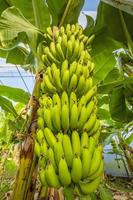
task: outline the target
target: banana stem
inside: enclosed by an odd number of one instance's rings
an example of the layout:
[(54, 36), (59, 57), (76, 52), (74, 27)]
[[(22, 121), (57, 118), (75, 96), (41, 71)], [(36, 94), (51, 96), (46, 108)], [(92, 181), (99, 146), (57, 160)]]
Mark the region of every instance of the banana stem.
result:
[[(27, 200), (32, 199), (28, 196), (31, 196), (30, 190), (32, 189), (30, 188), (36, 188), (32, 186), (35, 185), (36, 176), (33, 178), (33, 173), (35, 170), (37, 166), (37, 161), (35, 156), (34, 155), (34, 139), (36, 128), (36, 124), (35, 122), (38, 105), (38, 101), (40, 88), (40, 79), (38, 79), (38, 75), (37, 73), (36, 80), (36, 81), (32, 96), (31, 97), (28, 104), (28, 107), (31, 112), (27, 122), (26, 133), (27, 133), (24, 141), (21, 147), (20, 158), (20, 164), (16, 178), (16, 181), (15, 181), (13, 193), (11, 199), (14, 200)], [(34, 190), (32, 190), (32, 195), (34, 195)]]

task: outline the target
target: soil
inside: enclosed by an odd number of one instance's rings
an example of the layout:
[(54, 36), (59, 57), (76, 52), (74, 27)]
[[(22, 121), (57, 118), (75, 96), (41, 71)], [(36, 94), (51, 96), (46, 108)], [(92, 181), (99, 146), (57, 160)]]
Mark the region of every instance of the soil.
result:
[(133, 200), (133, 178), (117, 177), (112, 176), (108, 175), (106, 178), (106, 186), (111, 190), (113, 198), (113, 200)]

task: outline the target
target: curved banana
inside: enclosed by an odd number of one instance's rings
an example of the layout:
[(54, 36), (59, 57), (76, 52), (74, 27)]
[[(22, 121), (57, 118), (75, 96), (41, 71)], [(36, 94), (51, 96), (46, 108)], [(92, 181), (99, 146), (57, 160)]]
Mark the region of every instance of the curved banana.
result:
[(60, 74), (60, 70), (58, 69), (56, 69), (53, 74), (53, 78), (55, 85), (57, 89), (57, 90), (61, 91), (62, 89), (61, 79)]
[(76, 71), (76, 70), (78, 63), (75, 61), (71, 63), (70, 66), (69, 70), (70, 74), (70, 79), (72, 76)]
[(67, 92), (65, 90), (62, 94), (61, 98), (61, 102), (62, 106), (66, 104), (67, 105), (69, 105), (69, 101)]
[(96, 119), (96, 116), (93, 112), (90, 117), (86, 123), (84, 124), (83, 129), (83, 130), (88, 132), (89, 131), (91, 130), (95, 123)]
[(50, 82), (54, 85), (53, 77), (52, 74), (51, 67), (47, 67), (46, 74), (48, 75)]
[(36, 140), (35, 143), (34, 150), (37, 156), (40, 157), (41, 153), (41, 149), (39, 144)]
[(56, 173), (58, 172), (58, 170), (55, 159), (54, 152), (52, 148), (49, 148), (47, 152), (48, 159), (52, 164), (54, 168)]
[(82, 165), (82, 176), (83, 180), (85, 177), (86, 179), (89, 174), (91, 163), (91, 156), (88, 148), (84, 147), (82, 149), (81, 159)]
[(78, 109), (77, 104), (73, 104), (71, 109), (70, 112), (70, 125), (71, 129), (76, 129), (78, 125)]
[(86, 102), (87, 104), (96, 92), (97, 91), (97, 87), (95, 85), (92, 89), (87, 92), (85, 96), (86, 98)]
[(54, 105), (56, 106), (53, 106), (52, 111), (52, 123), (54, 127), (57, 131), (60, 131), (61, 127), (61, 118), (60, 111), (58, 105)]
[(50, 76), (46, 75), (44, 76), (44, 80), (43, 80), (45, 84), (46, 88), (49, 92), (54, 93), (56, 92), (56, 89), (52, 83), (50, 82), (49, 77)]
[(73, 104), (77, 104), (77, 97), (75, 93), (73, 92), (71, 92), (70, 97), (70, 111), (71, 109), (73, 105)]
[(73, 159), (72, 167), (71, 172), (71, 177), (73, 182), (75, 183), (79, 183), (80, 179), (81, 181), (82, 175), (82, 163), (79, 156), (75, 155)]
[(86, 100), (85, 95), (82, 95), (82, 96), (79, 101), (78, 104), (78, 113), (80, 117), (80, 113), (83, 106), (86, 105)]
[(103, 160), (101, 160), (100, 165), (98, 169), (95, 173), (88, 177), (88, 180), (93, 180), (100, 176), (104, 173), (104, 164)]
[(73, 54), (71, 58), (72, 61), (76, 59), (77, 57), (78, 59), (78, 55), (80, 44), (80, 42), (77, 38), (75, 41), (73, 52)]
[(59, 177), (60, 181), (63, 186), (67, 186), (71, 184), (71, 175), (68, 169), (68, 167), (65, 159), (63, 158), (61, 158), (59, 164)]
[(62, 145), (63, 139), (63, 133), (61, 132), (59, 132), (56, 137), (57, 138), (57, 142), (58, 140)]
[(46, 171), (43, 169), (42, 168), (39, 172), (39, 177), (40, 181), (43, 186), (48, 186), (46, 179), (45, 174)]
[(84, 91), (84, 94), (88, 93), (89, 89), (90, 91), (93, 85), (93, 82), (91, 77), (89, 78), (87, 78), (86, 81), (85, 87), (83, 93)]
[(61, 100), (58, 94), (56, 92), (53, 96), (53, 105), (57, 105), (60, 113), (61, 113)]
[(42, 155), (46, 158), (47, 156), (48, 146), (47, 148), (47, 143), (45, 139), (44, 138), (40, 146), (41, 151)]
[(49, 128), (45, 128), (44, 131), (44, 135), (48, 144), (51, 148), (53, 148), (55, 143), (56, 143), (56, 139), (54, 135), (50, 129)]
[(82, 193), (86, 194), (86, 195), (95, 191), (100, 183), (101, 177), (98, 177), (92, 181), (88, 182), (80, 182), (79, 185), (82, 192)]
[(60, 43), (57, 43), (56, 45), (56, 49), (57, 53), (60, 57), (60, 59), (61, 61), (65, 59), (63, 51)]
[(45, 175), (47, 184), (49, 185), (47, 186), (58, 188), (60, 187), (60, 184), (59, 179), (52, 164), (53, 163), (49, 163), (47, 167), (46, 168)]
[(62, 106), (61, 119), (61, 126), (63, 130), (67, 130), (69, 127), (69, 108), (67, 104), (65, 104)]
[(78, 79), (76, 74), (73, 74), (70, 80), (69, 88), (68, 92), (69, 90), (69, 93), (74, 90), (76, 89), (77, 85)]
[(64, 60), (62, 63), (61, 70), (61, 79), (62, 79), (64, 74), (68, 68), (68, 60)]
[(44, 137), (44, 134), (42, 130), (40, 129), (38, 130), (37, 130), (36, 134), (36, 138), (39, 143), (41, 144)]
[[(71, 59), (72, 54), (73, 52), (73, 48), (72, 41), (70, 40), (68, 40), (67, 44), (67, 48), (66, 57), (68, 60)], [(68, 34), (67, 33), (67, 35), (68, 35)]]
[(65, 134), (63, 136), (63, 148), (65, 157), (68, 167), (71, 167), (72, 165), (73, 157), (73, 153), (71, 141), (69, 136)]
[(98, 130), (100, 126), (100, 120), (97, 119), (93, 127), (90, 131), (89, 134), (90, 132), (90, 136), (91, 135), (95, 134)]
[(95, 104), (94, 100), (92, 100), (87, 104), (86, 108), (87, 110), (86, 114), (87, 112), (87, 120), (89, 118), (94, 109)]
[(81, 96), (84, 91), (84, 88), (86, 84), (86, 81), (83, 75), (81, 76), (80, 76), (77, 86), (76, 91), (75, 91), (78, 96)]
[(88, 148), (89, 142), (89, 138), (87, 132), (83, 132), (81, 136), (81, 148), (83, 149), (84, 148)]
[(89, 138), (88, 147), (89, 151), (91, 156), (92, 157), (94, 153), (96, 146), (95, 148), (96, 143), (95, 139), (92, 137)]
[(91, 161), (91, 165), (89, 173), (89, 177), (90, 176), (95, 173), (98, 169), (100, 165), (100, 163), (102, 159), (102, 148), (100, 144), (95, 150)]
[(78, 122), (78, 128), (81, 129), (82, 129), (82, 128), (87, 120), (87, 109), (84, 105), (81, 109), (81, 110)]
[(69, 70), (66, 70), (62, 77), (62, 88), (66, 91), (68, 91), (69, 85), (69, 81), (70, 77)]
[(81, 152), (81, 148), (80, 139), (79, 135), (77, 131), (73, 131), (72, 134), (72, 146), (74, 156), (75, 154), (79, 156), (80, 156)]
[(44, 128), (44, 121), (42, 117), (39, 117), (37, 121), (38, 127), (43, 130)]
[(55, 141), (57, 142), (54, 144), (54, 150), (55, 160), (58, 167), (60, 160), (64, 155), (64, 153), (62, 145), (59, 141)]
[(61, 44), (62, 48), (65, 58), (66, 58), (67, 45), (67, 41), (68, 39), (66, 34), (63, 34), (62, 37), (62, 43)]
[(51, 128), (49, 129), (54, 130), (52, 123), (52, 114), (51, 109), (47, 108), (45, 108), (44, 111), (44, 120), (48, 128)]

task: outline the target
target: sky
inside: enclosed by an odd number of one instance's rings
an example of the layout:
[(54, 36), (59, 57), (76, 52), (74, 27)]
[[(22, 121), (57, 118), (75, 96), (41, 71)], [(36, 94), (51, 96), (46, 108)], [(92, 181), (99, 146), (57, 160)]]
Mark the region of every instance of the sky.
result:
[(96, 11), (98, 3), (99, 3), (99, 0), (85, 0), (85, 4), (84, 5), (83, 10), (87, 11), (91, 10), (89, 11)]

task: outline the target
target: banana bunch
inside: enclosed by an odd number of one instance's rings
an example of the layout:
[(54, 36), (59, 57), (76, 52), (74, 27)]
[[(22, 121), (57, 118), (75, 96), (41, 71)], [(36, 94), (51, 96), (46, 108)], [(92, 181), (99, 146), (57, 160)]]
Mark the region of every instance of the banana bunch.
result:
[(89, 92), (82, 96), (79, 100), (74, 92), (71, 92), (70, 97), (70, 99), (65, 91), (62, 93), (61, 97), (56, 93), (54, 94), (52, 98), (46, 95), (42, 95), (41, 99), (40, 100), (40, 107), (38, 110), (38, 127), (43, 130), (45, 126), (46, 127), (50, 128), (53, 132), (55, 134), (61, 131), (64, 133), (74, 130), (78, 130), (79, 133), (83, 133), (81, 132), (86, 131), (90, 137), (90, 135), (95, 135), (100, 129), (100, 122), (96, 117), (97, 108), (96, 105), (96, 100), (94, 97), (94, 95), (96, 91), (96, 87), (93, 87)]
[(93, 87), (93, 83), (92, 79), (90, 75), (94, 64), (90, 62), (87, 63), (87, 65), (82, 65), (82, 64), (75, 61), (70, 64), (69, 66), (68, 61), (69, 60), (64, 60), (62, 63), (61, 68), (58, 67), (58, 65), (54, 63), (50, 66), (48, 66), (44, 74), (43, 75), (43, 80), (41, 84), (41, 88), (43, 93), (48, 93), (52, 94), (57, 92), (60, 94), (64, 91), (66, 91), (69, 95), (73, 90), (78, 96), (82, 96), (84, 94)]
[(102, 148), (98, 141), (100, 136), (100, 122), (97, 116), (97, 97), (96, 99), (97, 88), (93, 83), (93, 71), (95, 67), (90, 54), (90, 46), (94, 36), (86, 37), (83, 33), (82, 27), (77, 24), (73, 25), (67, 24), (65, 28), (49, 27), (44, 35), (45, 39), (43, 49), (42, 59), (44, 64), (44, 72), (42, 69), (42, 79), (40, 92), (41, 96), (39, 100), (39, 106), (37, 113), (38, 118), (37, 121), (38, 129), (36, 133), (35, 148), (35, 152), (38, 157), (40, 169), (39, 176), (41, 183), (45, 186), (58, 188), (62, 187), (73, 186), (81, 193), (86, 194), (90, 193), (96, 190), (99, 184), (103, 174), (104, 168), (102, 157)]
[(72, 184), (79, 187), (79, 189), (83, 194), (87, 194), (94, 191), (97, 187), (103, 173), (104, 168), (103, 164), (102, 155), (102, 146), (100, 145), (97, 146), (94, 138), (92, 137), (89, 138), (87, 133), (84, 131), (80, 137), (77, 131), (73, 131), (70, 136), (66, 134), (59, 133), (55, 136), (50, 129), (46, 128), (45, 127), (44, 131), (38, 130), (36, 137), (35, 147), (35, 151), (39, 158), (40, 171), (39, 175), (41, 183), (45, 186), (53, 187), (58, 188), (62, 186), (66, 187)]

